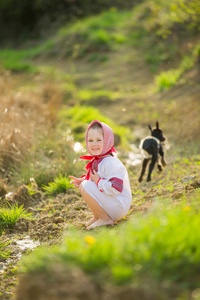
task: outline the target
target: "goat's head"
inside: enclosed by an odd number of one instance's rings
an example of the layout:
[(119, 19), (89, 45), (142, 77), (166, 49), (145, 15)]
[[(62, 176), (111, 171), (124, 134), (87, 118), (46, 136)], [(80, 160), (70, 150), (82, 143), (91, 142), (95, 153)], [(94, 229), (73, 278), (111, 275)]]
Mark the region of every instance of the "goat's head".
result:
[(155, 137), (161, 141), (159, 142), (164, 142), (165, 140), (165, 136), (164, 138), (162, 130), (159, 128), (159, 124), (157, 120), (156, 124), (156, 128), (152, 129), (151, 125), (149, 123), (149, 126), (148, 126), (151, 132), (151, 134), (154, 138)]

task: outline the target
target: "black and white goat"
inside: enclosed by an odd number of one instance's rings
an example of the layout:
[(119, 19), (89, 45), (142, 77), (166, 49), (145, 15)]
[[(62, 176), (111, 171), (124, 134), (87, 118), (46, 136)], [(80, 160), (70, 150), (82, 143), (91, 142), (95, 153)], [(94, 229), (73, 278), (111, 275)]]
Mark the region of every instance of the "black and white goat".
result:
[[(156, 128), (152, 129), (151, 125), (148, 125), (149, 128), (151, 132), (151, 136), (148, 136), (142, 140), (141, 139), (140, 148), (144, 157), (142, 164), (142, 167), (140, 176), (138, 180), (140, 182), (141, 182), (147, 166), (148, 162), (151, 160), (149, 167), (147, 179), (147, 181), (151, 181), (151, 174), (153, 170), (156, 163), (159, 171), (162, 171), (164, 165), (165, 166), (166, 165), (166, 161), (165, 161), (163, 148), (161, 143), (165, 141), (165, 138), (162, 131), (159, 127), (159, 123), (157, 121), (156, 123)], [(160, 159), (160, 155), (161, 157), (161, 162)]]

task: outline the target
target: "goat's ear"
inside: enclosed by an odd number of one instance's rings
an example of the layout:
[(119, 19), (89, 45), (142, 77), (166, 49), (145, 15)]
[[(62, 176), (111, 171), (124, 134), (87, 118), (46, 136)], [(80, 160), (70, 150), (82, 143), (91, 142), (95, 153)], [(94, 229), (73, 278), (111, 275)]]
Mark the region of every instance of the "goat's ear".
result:
[(152, 128), (150, 124), (148, 126), (151, 132), (152, 132)]
[(159, 129), (159, 124), (157, 120), (156, 125), (156, 129)]

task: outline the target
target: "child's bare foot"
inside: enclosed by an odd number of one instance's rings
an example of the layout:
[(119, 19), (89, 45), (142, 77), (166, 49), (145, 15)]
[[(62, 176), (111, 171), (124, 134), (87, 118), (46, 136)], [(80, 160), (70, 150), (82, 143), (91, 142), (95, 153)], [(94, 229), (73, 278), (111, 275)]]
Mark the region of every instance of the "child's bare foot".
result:
[(88, 221), (85, 225), (88, 226), (92, 224), (98, 220), (98, 218), (94, 218), (94, 216), (92, 219)]
[(92, 224), (85, 229), (90, 229), (101, 226), (113, 225), (114, 223), (112, 219), (104, 220), (99, 219)]

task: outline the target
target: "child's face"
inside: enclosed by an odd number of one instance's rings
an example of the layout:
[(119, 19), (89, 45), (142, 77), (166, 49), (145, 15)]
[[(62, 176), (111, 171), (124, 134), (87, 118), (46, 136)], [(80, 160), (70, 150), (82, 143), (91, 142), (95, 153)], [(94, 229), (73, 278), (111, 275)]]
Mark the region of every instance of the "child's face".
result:
[(93, 156), (100, 155), (102, 153), (103, 149), (103, 131), (99, 129), (95, 129), (91, 128), (88, 131), (87, 141), (88, 143), (88, 149), (91, 155), (92, 154)]

